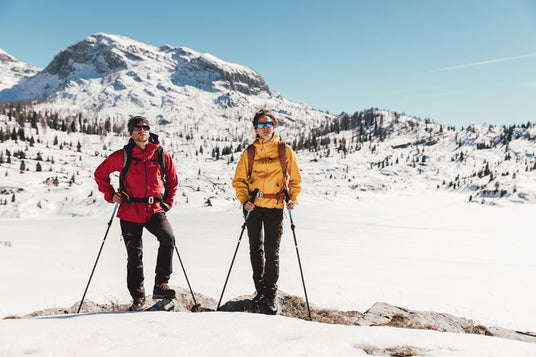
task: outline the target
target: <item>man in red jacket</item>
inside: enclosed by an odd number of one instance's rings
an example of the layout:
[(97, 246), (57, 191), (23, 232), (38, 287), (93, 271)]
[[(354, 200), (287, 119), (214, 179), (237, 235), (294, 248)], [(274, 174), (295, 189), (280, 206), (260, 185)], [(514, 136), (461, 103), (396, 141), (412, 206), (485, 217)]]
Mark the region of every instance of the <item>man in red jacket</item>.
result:
[[(128, 129), (131, 137), (128, 144), (124, 148), (113, 153), (95, 170), (95, 177), (99, 190), (103, 193), (106, 201), (120, 204), (117, 216), (119, 216), (123, 239), (126, 246), (128, 259), (127, 266), (127, 285), (133, 300), (131, 310), (141, 310), (145, 302), (145, 293), (144, 284), (142, 231), (144, 227), (150, 232), (157, 237), (159, 242), (153, 298), (175, 298), (175, 291), (169, 288), (168, 283), (172, 270), (172, 259), (175, 240), (171, 226), (166, 217), (165, 212), (171, 208), (177, 188), (178, 180), (176, 170), (170, 154), (160, 147), (157, 135), (150, 133), (149, 121), (143, 116), (135, 116), (128, 121)], [(120, 190), (116, 191), (110, 183), (110, 174), (116, 171), (120, 172)]]

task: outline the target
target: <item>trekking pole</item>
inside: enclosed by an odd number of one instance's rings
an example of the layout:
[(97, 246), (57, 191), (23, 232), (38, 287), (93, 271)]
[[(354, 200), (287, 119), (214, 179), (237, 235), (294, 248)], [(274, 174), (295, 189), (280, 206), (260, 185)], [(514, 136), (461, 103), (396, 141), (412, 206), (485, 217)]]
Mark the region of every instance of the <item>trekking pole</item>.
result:
[(97, 264), (99, 258), (101, 253), (108, 233), (114, 217), (118, 206), (118, 203), (116, 203), (111, 217), (109, 223), (108, 221), (108, 226), (97, 257), (88, 282), (86, 287), (80, 304), (78, 309), (77, 314), (79, 313), (86, 295), (88, 289)]
[(187, 275), (181, 258), (177, 247), (175, 243), (175, 249), (184, 274), (190, 291), (194, 302), (194, 306), (192, 307), (191, 311), (197, 311), (200, 307), (201, 305), (197, 303), (195, 296), (192, 289)]
[[(241, 233), (236, 247), (232, 260), (226, 279), (224, 285), (217, 307), (216, 311), (218, 311), (219, 310), (223, 295), (233, 266), (238, 249), (245, 229), (246, 227), (247, 221), (251, 212), (252, 211), (248, 211), (245, 218), (244, 223), (243, 222)], [(249, 201), (253, 203), (256, 197), (258, 190), (259, 189), (255, 189), (252, 193), (252, 197)]]
[[(291, 228), (293, 233), (294, 240), (297, 256), (298, 261), (300, 270), (301, 278), (304, 290), (307, 307), (309, 318), (311, 322), (312, 320), (307, 293), (303, 274), (301, 262), (298, 247), (295, 231), (295, 227), (292, 216), (291, 210), (288, 210), (289, 215), (291, 224)], [(288, 192), (288, 191), (284, 190), (287, 204), (290, 199)]]

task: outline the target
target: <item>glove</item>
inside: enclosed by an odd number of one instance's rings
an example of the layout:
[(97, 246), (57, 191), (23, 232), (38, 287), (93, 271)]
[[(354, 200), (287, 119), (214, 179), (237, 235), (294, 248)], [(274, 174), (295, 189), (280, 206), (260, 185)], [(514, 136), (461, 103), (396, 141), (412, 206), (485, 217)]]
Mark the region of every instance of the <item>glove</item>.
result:
[(122, 202), (123, 201), (124, 201), (128, 203), (130, 203), (130, 196), (125, 190), (121, 190), (117, 192), (121, 195)]
[(166, 203), (162, 201), (160, 203), (161, 208), (166, 212), (170, 209), (169, 205)]

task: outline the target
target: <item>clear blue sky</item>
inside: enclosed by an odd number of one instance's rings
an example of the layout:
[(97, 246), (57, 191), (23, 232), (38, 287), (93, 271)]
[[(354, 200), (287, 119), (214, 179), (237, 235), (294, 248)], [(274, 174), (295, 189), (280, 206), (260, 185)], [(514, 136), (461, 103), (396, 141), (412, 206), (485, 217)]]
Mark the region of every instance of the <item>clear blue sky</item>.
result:
[(186, 46), (200, 52), (208, 52), (224, 60), (245, 65), (256, 71), (264, 78), (271, 89), (294, 101), (307, 103), (316, 108), (338, 114), (343, 111), (351, 113), (373, 107), (429, 118), (438, 123), (460, 127), (474, 123), (501, 124), (536, 122), (536, 0), (400, 0), (262, 1), (121, 1), (0, 0), (0, 47), (21, 61), (44, 69), (59, 51), (97, 32), (121, 35), (152, 45)]

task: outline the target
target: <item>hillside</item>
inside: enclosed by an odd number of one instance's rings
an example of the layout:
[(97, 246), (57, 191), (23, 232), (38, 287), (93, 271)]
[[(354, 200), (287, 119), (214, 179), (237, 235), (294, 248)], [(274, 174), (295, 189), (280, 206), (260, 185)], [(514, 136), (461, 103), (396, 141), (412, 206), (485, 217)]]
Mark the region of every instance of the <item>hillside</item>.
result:
[[(533, 176), (536, 129), (531, 125), (509, 128), (474, 126), (460, 130), (385, 111), (371, 110), (348, 117), (332, 120), (314, 130), (280, 128), (281, 135), (297, 152), (304, 180), (304, 194), (327, 199), (358, 199), (361, 192), (422, 187), (432, 190), (460, 191), (465, 193), (469, 202), (500, 204), (533, 202), (536, 197)], [(0, 211), (2, 215), (13, 216), (56, 214), (90, 215), (103, 204), (92, 177), (97, 165), (113, 151), (121, 149), (127, 140), (122, 119), (112, 118), (102, 121), (74, 113), (68, 116), (47, 112), (36, 112), (31, 105), (4, 105), (0, 110), (0, 174), (4, 177), (0, 193)], [(180, 179), (177, 203), (198, 206), (216, 204), (220, 201), (235, 201), (234, 191), (230, 185), (236, 162), (247, 143), (253, 140), (253, 134), (245, 118), (241, 130), (237, 127), (233, 135), (208, 135), (201, 129), (189, 127), (186, 135), (169, 129), (173, 124), (154, 125), (164, 147), (173, 155)]]
[(315, 110), (307, 105), (292, 102), (271, 91), (260, 75), (246, 66), (231, 63), (184, 47), (152, 46), (121, 36), (97, 33), (59, 52), (45, 69), (25, 72), (14, 79), (6, 74), (25, 66), (4, 52), (2, 65), (7, 66), (0, 76), (0, 83), (8, 87), (0, 92), (0, 167), (4, 178), (0, 190), (0, 214), (10, 216), (53, 214), (90, 215), (103, 204), (92, 178), (92, 172), (101, 161), (113, 151), (122, 148), (127, 139), (124, 125), (131, 114), (147, 115), (152, 124), (152, 131), (158, 134), (164, 147), (172, 153), (180, 176), (179, 203), (200, 206), (235, 200), (230, 184), (235, 164), (243, 150), (254, 138), (251, 122), (252, 115), (261, 105), (271, 109), (280, 122), (278, 132), (297, 152), (304, 179), (304, 194), (327, 199), (358, 199), (361, 192), (424, 187), (433, 190), (460, 191), (467, 195), (467, 202), (502, 204), (533, 202), (536, 197), (534, 181), (536, 128), (530, 123), (521, 126), (501, 127), (475, 125), (459, 129), (402, 114), (376, 109), (338, 116)]

